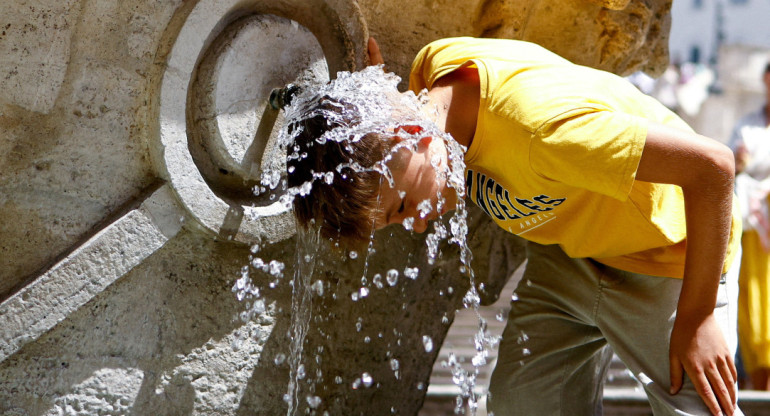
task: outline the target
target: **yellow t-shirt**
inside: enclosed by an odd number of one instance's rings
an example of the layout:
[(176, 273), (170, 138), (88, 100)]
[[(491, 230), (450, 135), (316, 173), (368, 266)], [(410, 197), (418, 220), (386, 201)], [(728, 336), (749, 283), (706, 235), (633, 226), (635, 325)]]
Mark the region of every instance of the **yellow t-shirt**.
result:
[[(480, 104), (475, 136), (465, 155), (467, 195), (505, 230), (540, 244), (559, 244), (570, 257), (589, 257), (615, 268), (650, 275), (683, 277), (686, 229), (682, 191), (678, 186), (635, 181), (635, 176), (646, 138), (648, 120), (690, 130), (687, 124), (657, 101), (645, 95), (624, 79), (613, 74), (573, 64), (537, 45), (516, 40), (456, 38), (433, 42), (420, 51), (411, 67), (410, 88), (416, 92), (431, 87), (436, 80), (460, 67), (476, 67), (480, 78)], [(740, 220), (734, 203), (733, 222), (725, 270), (729, 265), (739, 242), (734, 235), (740, 235)]]

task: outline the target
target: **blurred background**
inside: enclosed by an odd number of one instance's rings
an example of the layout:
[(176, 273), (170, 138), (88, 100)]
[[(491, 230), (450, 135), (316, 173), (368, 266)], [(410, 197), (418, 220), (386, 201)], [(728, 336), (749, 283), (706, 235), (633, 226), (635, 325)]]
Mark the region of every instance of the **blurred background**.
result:
[(762, 82), (762, 74), (766, 64), (770, 59), (770, 0), (674, 0), (671, 11), (672, 21), (669, 44), (670, 54), (670, 67), (660, 78), (653, 79), (642, 73), (633, 74), (630, 78), (639, 88), (654, 96), (681, 115), (701, 134), (726, 142), (736, 121), (748, 112), (754, 111), (764, 103), (765, 91)]

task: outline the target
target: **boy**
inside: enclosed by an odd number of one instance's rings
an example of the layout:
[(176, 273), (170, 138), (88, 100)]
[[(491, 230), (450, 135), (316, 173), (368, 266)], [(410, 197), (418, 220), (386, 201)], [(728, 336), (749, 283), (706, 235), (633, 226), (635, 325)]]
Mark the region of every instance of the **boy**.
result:
[[(445, 142), (422, 121), (428, 119), (466, 148), (466, 194), (501, 227), (528, 240), (528, 265), (508, 319), (490, 389), (488, 409), (496, 415), (594, 414), (601, 411), (602, 381), (611, 356), (608, 344), (643, 383), (655, 414), (741, 414), (736, 405), (736, 371), (733, 362), (735, 343), (728, 313), (725, 277), (736, 256), (740, 222), (732, 210), (734, 161), (729, 148), (696, 134), (670, 111), (613, 74), (575, 65), (533, 44), (512, 40), (459, 38), (432, 42), (418, 54), (411, 69), (410, 90), (427, 89), (428, 110), (406, 109), (396, 128), (351, 134), (351, 141), (325, 139), (339, 127), (347, 134), (366, 124), (375, 111), (360, 111), (343, 97), (328, 94), (302, 103), (290, 126), (298, 134), (289, 159), (289, 184), (296, 187), (312, 179), (315, 172), (335, 171), (333, 180), (317, 181), (306, 196), (294, 198), (295, 213), (301, 225), (317, 224), (323, 236), (341, 241), (367, 241), (373, 229), (400, 222), (421, 233), (427, 222), (460, 204), (451, 188), (457, 185), (440, 168), (452, 162)], [(391, 90), (372, 102), (400, 103)], [(383, 63), (375, 42), (370, 41), (371, 62)], [(406, 147), (400, 129), (417, 136), (416, 144)], [(339, 166), (376, 166), (384, 163), (388, 169), (352, 169)]]

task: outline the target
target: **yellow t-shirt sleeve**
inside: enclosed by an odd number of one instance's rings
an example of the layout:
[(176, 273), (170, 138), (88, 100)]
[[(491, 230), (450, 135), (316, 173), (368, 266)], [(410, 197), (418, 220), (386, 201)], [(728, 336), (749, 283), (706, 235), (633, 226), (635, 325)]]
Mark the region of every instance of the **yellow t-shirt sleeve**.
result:
[(468, 42), (473, 43), (473, 39), (469, 38), (457, 38), (453, 39), (444, 39), (432, 42), (419, 51), (414, 60), (410, 72), (409, 89), (416, 93), (426, 88), (430, 89), (435, 81), (461, 67), (472, 63), (470, 57), (474, 55), (475, 51), (472, 45), (465, 44)]
[(646, 139), (648, 123), (645, 119), (621, 112), (591, 107), (571, 109), (550, 119), (533, 132), (529, 157), (532, 170), (544, 178), (606, 195), (621, 201), (627, 200), (633, 184)]

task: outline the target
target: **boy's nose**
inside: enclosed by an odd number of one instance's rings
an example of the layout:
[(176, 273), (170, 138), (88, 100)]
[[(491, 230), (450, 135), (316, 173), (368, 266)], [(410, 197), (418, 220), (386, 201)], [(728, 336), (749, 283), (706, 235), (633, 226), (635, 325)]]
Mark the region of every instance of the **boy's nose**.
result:
[(415, 219), (413, 226), (413, 230), (417, 233), (422, 233), (426, 231), (428, 224), (428, 220), (425, 218), (421, 218), (418, 216), (416, 216)]

